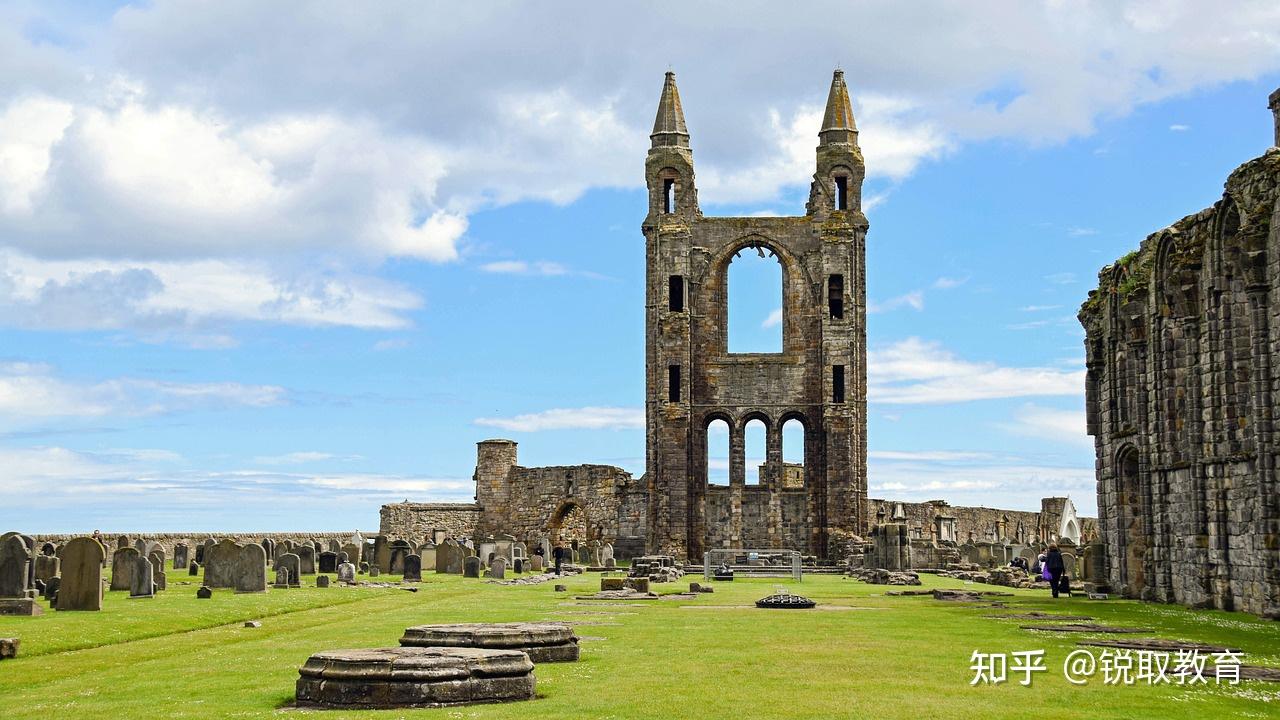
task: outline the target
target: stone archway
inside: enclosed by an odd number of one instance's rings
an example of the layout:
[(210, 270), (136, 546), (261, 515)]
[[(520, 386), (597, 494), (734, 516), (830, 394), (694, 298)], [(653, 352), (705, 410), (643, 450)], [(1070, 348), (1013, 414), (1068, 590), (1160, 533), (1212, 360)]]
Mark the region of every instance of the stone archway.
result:
[(584, 508), (574, 500), (565, 500), (550, 517), (547, 530), (549, 538), (553, 544), (559, 542), (569, 547), (575, 540), (580, 543), (585, 542), (591, 538), (591, 528), (589, 518)]
[(1146, 588), (1145, 565), (1147, 545), (1140, 477), (1138, 452), (1130, 446), (1122, 451), (1117, 458), (1116, 507), (1119, 538), (1121, 543), (1120, 564), (1120, 580), (1126, 595), (1140, 598)]

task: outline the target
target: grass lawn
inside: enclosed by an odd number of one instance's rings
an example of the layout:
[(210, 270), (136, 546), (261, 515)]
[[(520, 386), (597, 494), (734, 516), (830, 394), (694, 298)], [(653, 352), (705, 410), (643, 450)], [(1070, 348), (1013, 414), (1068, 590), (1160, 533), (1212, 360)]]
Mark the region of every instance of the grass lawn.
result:
[[(598, 589), (598, 574), (569, 578), (570, 594), (554, 593), (552, 584), (501, 587), (462, 577), (428, 574), (416, 594), (393, 588), (308, 588), (246, 596), (219, 590), (211, 600), (196, 600), (194, 579), (172, 572), (169, 589), (153, 600), (129, 600), (126, 593), (109, 593), (101, 613), (55, 613), (36, 618), (0, 617), (0, 637), (22, 638), (19, 659), (0, 662), (0, 718), (269, 718), (304, 714), (290, 707), (298, 668), (311, 653), (328, 649), (395, 646), (405, 626), (424, 623), (555, 619), (573, 622), (583, 640), (581, 662), (537, 667), (538, 698), (532, 702), (426, 710), (317, 713), (323, 718), (657, 718), (814, 718), (927, 718), (1280, 718), (1280, 684), (1245, 682), (1237, 686), (1106, 686), (1098, 675), (1085, 686), (1070, 685), (1062, 675), (1062, 663), (1081, 635), (1021, 631), (1019, 621), (990, 618), (991, 614), (1037, 610), (1090, 615), (1100, 622), (1151, 628), (1153, 636), (1239, 646), (1250, 664), (1280, 666), (1280, 624), (1245, 615), (1121, 601), (1051, 600), (1045, 591), (1017, 591), (1006, 610), (941, 602), (925, 597), (885, 597), (886, 588), (837, 577), (813, 576), (787, 586), (820, 602), (817, 610), (765, 611), (750, 606), (782, 581), (741, 579), (695, 599), (622, 603), (573, 601), (573, 595)], [(1036, 675), (1030, 688), (1017, 683), (971, 686), (970, 653), (1045, 649), (1048, 671)], [(925, 587), (962, 587), (961, 582), (924, 575)], [(685, 584), (654, 585), (658, 592), (675, 592)], [(262, 628), (241, 627), (250, 619), (262, 620)]]

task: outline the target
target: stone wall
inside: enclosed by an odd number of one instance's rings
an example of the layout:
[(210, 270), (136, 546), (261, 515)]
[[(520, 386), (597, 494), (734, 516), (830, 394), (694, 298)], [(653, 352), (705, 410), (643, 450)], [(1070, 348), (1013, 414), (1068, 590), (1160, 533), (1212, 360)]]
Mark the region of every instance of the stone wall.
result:
[[(332, 541), (340, 546), (350, 542), (357, 533), (367, 540), (377, 534), (370, 531), (347, 530), (327, 532), (270, 532), (262, 533), (182, 532), (102, 533), (107, 547), (107, 557), (120, 546), (119, 542), (121, 537), (127, 538), (127, 544), (131, 546), (137, 539), (156, 543), (163, 547), (168, 558), (172, 559), (174, 546), (181, 543), (193, 548), (209, 539), (219, 540), (230, 539), (238, 543), (258, 543), (267, 538), (276, 542), (287, 540), (295, 543), (308, 542), (318, 542), (327, 548)], [(38, 547), (41, 543), (51, 542), (58, 546), (72, 539), (91, 534), (87, 532), (67, 534), (33, 534)]]
[[(745, 486), (741, 489), (740, 506), (743, 533), (735, 539), (730, 532), (732, 511), (735, 495), (729, 486), (712, 485), (707, 488), (705, 511), (708, 529), (707, 548), (771, 549), (780, 548), (806, 552), (808, 538), (806, 517), (807, 495), (803, 488), (783, 490), (775, 494), (766, 486), (755, 485)], [(777, 498), (780, 523), (769, 524), (770, 503)], [(774, 527), (781, 532), (777, 539), (769, 534)], [(691, 558), (696, 562), (701, 558)]]
[(420, 543), (429, 538), (433, 538), (433, 531), (442, 530), (447, 538), (474, 538), (477, 534), (481, 510), (477, 504), (448, 503), (423, 503), (406, 502), (381, 506), (379, 533), (392, 540), (401, 539)]
[(1112, 587), (1132, 597), (1245, 611), (1280, 618), (1280, 491), (1277, 487), (1274, 409), (1280, 401), (1280, 378), (1273, 369), (1280, 346), (1280, 148), (1273, 148), (1231, 172), (1218, 203), (1146, 238), (1138, 249), (1099, 272), (1099, 287), (1090, 294), (1079, 315), (1086, 332), (1088, 430), (1095, 440), (1101, 536), (1106, 545), (1106, 570)]
[[(873, 526), (884, 523), (904, 524), (909, 538), (960, 543), (985, 542), (998, 542), (1019, 545), (1056, 542), (1059, 538), (1063, 515), (1067, 510), (1068, 502), (1066, 498), (1043, 498), (1041, 511), (1037, 512), (980, 507), (953, 506), (942, 500), (937, 500), (915, 503), (878, 499), (869, 499), (869, 524)], [(1091, 540), (1098, 532), (1096, 518), (1078, 518), (1082, 526), (1077, 544)], [(949, 538), (939, 519), (952, 519), (955, 535)], [(1069, 516), (1075, 517), (1073, 505)]]

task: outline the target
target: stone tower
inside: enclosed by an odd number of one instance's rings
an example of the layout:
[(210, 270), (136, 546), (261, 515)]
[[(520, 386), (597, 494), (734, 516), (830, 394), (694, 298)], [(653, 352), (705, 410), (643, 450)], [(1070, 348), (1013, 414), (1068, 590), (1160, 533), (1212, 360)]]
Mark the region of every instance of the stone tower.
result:
[(510, 472), (517, 464), (517, 442), (504, 439), (491, 439), (477, 443), (477, 462), (473, 477), (476, 489), (476, 504), (483, 509), (480, 525), (477, 530), (480, 535), (489, 535), (509, 531), (509, 528), (496, 525), (490, 526), (490, 521), (510, 516), (511, 495)]
[[(648, 550), (696, 559), (709, 547), (789, 548), (831, 559), (842, 558), (850, 536), (866, 533), (866, 472), (865, 217), (861, 211), (861, 187), (865, 172), (848, 92), (841, 70), (835, 72), (819, 137), (816, 167), (805, 215), (792, 217), (705, 217), (699, 209), (690, 140), (673, 72), (666, 75), (646, 164), (649, 210), (642, 229), (646, 237), (646, 383)], [(781, 353), (729, 353), (727, 339), (727, 268), (738, 253), (747, 250), (774, 255), (782, 266), (783, 344)], [(793, 418), (805, 428), (803, 488), (784, 488), (780, 472), (767, 473), (760, 487), (745, 487), (745, 426), (756, 419), (766, 426), (767, 466), (782, 466), (782, 425)], [(730, 427), (729, 487), (707, 485), (707, 428), (713, 420), (724, 420)]]

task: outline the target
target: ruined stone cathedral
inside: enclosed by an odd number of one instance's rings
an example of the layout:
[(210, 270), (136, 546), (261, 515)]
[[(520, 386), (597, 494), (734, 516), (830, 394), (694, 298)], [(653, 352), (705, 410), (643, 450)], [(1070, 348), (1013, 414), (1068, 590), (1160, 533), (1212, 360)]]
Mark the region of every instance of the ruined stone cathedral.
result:
[[(828, 98), (806, 214), (794, 217), (706, 217), (699, 207), (690, 139), (673, 73), (667, 73), (645, 167), (650, 207), (643, 226), (646, 241), (646, 404), (649, 542), (656, 551), (681, 557), (699, 557), (707, 547), (798, 548), (818, 557), (840, 557), (849, 537), (865, 531), (866, 450), (865, 241), (868, 223), (861, 210), (861, 187), (865, 173), (848, 91), (841, 71), (835, 73)], [(781, 263), (783, 282), (782, 353), (729, 353), (727, 271), (736, 254), (746, 250), (772, 254)], [(805, 429), (804, 482), (798, 489), (782, 486), (782, 425), (790, 419), (798, 419)], [(716, 419), (729, 425), (729, 486), (714, 486), (707, 482), (707, 430)], [(759, 486), (745, 486), (745, 427), (755, 419), (766, 427), (766, 462)]]

